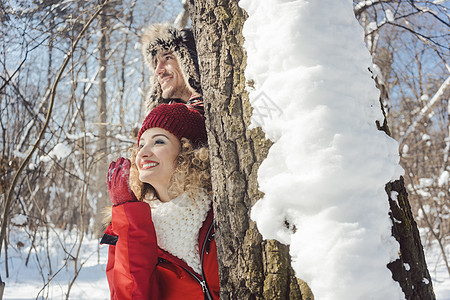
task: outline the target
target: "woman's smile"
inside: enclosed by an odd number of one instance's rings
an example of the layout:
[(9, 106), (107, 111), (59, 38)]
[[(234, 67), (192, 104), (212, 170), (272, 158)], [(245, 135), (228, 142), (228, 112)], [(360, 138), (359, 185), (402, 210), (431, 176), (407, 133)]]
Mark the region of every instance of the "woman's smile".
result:
[(157, 166), (158, 165), (160, 164), (154, 161), (142, 161), (140, 167), (141, 170), (145, 170), (150, 169)]

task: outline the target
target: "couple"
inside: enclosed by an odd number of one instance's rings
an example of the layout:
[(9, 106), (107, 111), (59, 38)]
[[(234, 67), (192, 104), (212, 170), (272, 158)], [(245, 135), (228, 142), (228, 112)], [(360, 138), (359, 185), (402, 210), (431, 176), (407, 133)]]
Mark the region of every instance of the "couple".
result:
[(168, 25), (157, 24), (150, 27), (143, 35), (143, 52), (146, 62), (154, 71), (152, 88), (147, 99), (147, 108), (151, 110), (145, 119), (139, 132), (136, 146), (132, 151), (131, 160), (120, 158), (111, 164), (108, 171), (107, 182), (110, 199), (113, 205), (111, 219), (101, 243), (110, 244), (106, 271), (112, 299), (219, 299), (219, 279), (212, 207), (209, 156), (195, 45), (192, 33), (186, 30), (178, 30)]

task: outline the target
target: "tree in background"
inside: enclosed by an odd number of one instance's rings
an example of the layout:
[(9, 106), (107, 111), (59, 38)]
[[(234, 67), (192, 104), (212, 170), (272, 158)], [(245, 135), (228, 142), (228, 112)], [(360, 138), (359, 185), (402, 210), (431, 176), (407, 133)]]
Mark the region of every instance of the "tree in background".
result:
[[(5, 227), (4, 245), (16, 250), (27, 249), (27, 262), (35, 256), (42, 271), (43, 294), (56, 273), (61, 269), (60, 260), (52, 255), (52, 247), (62, 247), (67, 255), (65, 262), (75, 259), (75, 271), (67, 295), (84, 262), (78, 259), (85, 234), (94, 234), (95, 216), (101, 216), (102, 205), (97, 207), (99, 186), (104, 185), (106, 174), (96, 174), (96, 167), (102, 152), (115, 156), (126, 155), (126, 148), (134, 143), (133, 128), (142, 118), (143, 96), (147, 83), (144, 65), (137, 45), (141, 28), (151, 23), (174, 18), (181, 6), (164, 1), (107, 1), (111, 7), (106, 12), (107, 25), (100, 25), (100, 18), (94, 18), (81, 37), (79, 33), (102, 4), (90, 1), (19, 1), (2, 3), (0, 7), (1, 32), (0, 57), (0, 112), (1, 164), (0, 173), (1, 199), (2, 223)], [(49, 122), (36, 149), (22, 170), (12, 191), (11, 204), (6, 210), (5, 203), (13, 178), (34, 144), (49, 112)], [(49, 234), (65, 235), (65, 231), (74, 233), (75, 241), (60, 237), (61, 244), (51, 245), (48, 238)], [(10, 240), (9, 232), (20, 225), (29, 237)], [(101, 113), (107, 108), (107, 117), (98, 121), (100, 114), (97, 110), (99, 94), (104, 101)], [(0, 252), (5, 260), (6, 276), (8, 276), (8, 258), (6, 250)], [(58, 79), (58, 72), (71, 51), (71, 56)], [(96, 145), (106, 137), (109, 142), (100, 149)], [(103, 130), (100, 136), (96, 131), (100, 122)], [(54, 107), (49, 110), (49, 102), (54, 96)], [(45, 257), (38, 257), (41, 248), (45, 249)], [(107, 37), (107, 43), (100, 43), (102, 36)], [(58, 81), (57, 89), (51, 92), (52, 86)], [(79, 37), (77, 47), (72, 46)], [(103, 36), (101, 28), (107, 28)]]
[(448, 64), (449, 52), (449, 36), (450, 18), (444, 1), (354, 1), (356, 16), (365, 30), (367, 45), (373, 57), (377, 83), (381, 91), (382, 101), (387, 117), (389, 128), (392, 135), (400, 144), (401, 164), (405, 170), (405, 181), (414, 217), (423, 231), (423, 241), (426, 247), (430, 247), (437, 242), (450, 277), (450, 269), (447, 257), (450, 234), (449, 208), (449, 166), (448, 157), (450, 149), (448, 109), (448, 100), (450, 96), (450, 68)]
[[(98, 46), (98, 62), (99, 66), (98, 87), (97, 114), (98, 112), (97, 129), (96, 162), (96, 176), (97, 180), (95, 182), (97, 196), (96, 211), (99, 212), (108, 205), (109, 201), (107, 190), (103, 180), (99, 180), (103, 175), (107, 173), (108, 167), (108, 161), (107, 156), (108, 152), (107, 131), (107, 95), (106, 88), (107, 78), (106, 78), (108, 63), (106, 58), (108, 50), (107, 42), (111, 33), (110, 24), (111, 26), (110, 18), (117, 13), (112, 5), (106, 5), (99, 17), (98, 28), (100, 35)], [(94, 231), (97, 233), (98, 237), (102, 236), (103, 227), (101, 214), (96, 214), (95, 219)]]

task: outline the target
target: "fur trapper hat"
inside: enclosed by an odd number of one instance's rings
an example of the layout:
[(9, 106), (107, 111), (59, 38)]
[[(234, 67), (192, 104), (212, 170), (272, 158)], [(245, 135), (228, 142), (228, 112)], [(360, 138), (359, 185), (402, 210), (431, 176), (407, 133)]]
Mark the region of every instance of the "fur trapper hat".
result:
[[(187, 84), (196, 92), (201, 94), (200, 80), (197, 54), (193, 32), (189, 29), (184, 29), (180, 30), (168, 24), (153, 24), (145, 30), (141, 39), (142, 45), (142, 52), (145, 62), (152, 72), (150, 80), (150, 88), (146, 96), (146, 101), (147, 111), (149, 111), (158, 104), (163, 102), (167, 103), (172, 99), (162, 99), (162, 91), (156, 75), (154, 71), (155, 69), (156, 56), (162, 51), (171, 51), (178, 61), (181, 71)], [(155, 104), (155, 99), (160, 102)]]

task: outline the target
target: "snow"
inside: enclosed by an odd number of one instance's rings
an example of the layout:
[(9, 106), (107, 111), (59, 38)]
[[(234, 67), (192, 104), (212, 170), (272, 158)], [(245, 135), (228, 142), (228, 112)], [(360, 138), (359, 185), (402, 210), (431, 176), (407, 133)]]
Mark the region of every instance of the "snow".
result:
[(423, 188), (430, 187), (432, 186), (434, 182), (433, 178), (419, 178), (419, 184), (417, 185), (416, 186), (417, 189)]
[(25, 225), (27, 221), (27, 217), (25, 215), (19, 214), (17, 215), (12, 218), (11, 219), (11, 223), (18, 226), (21, 225)]
[(391, 10), (387, 9), (385, 12), (387, 21), (390, 22), (394, 22), (395, 19), (394, 18), (393, 12)]
[[(80, 239), (79, 233), (75, 230), (69, 233), (59, 229), (50, 229), (48, 235), (48, 249), (38, 246), (31, 248), (30, 242), (32, 233), (26, 231), (25, 227), (13, 227), (10, 237), (10, 245), (8, 251), (8, 264), (10, 272), (10, 278), (5, 278), (3, 271), (5, 267), (3, 258), (0, 264), (2, 271), (2, 279), (6, 284), (3, 299), (7, 300), (26, 299), (65, 299), (70, 281), (74, 278), (74, 261), (70, 258), (75, 256)], [(91, 237), (84, 237), (82, 244), (78, 268), (82, 265), (79, 275), (70, 291), (69, 299), (109, 299), (109, 291), (105, 273), (108, 246), (98, 246), (99, 240)], [(46, 238), (47, 233), (43, 230), (37, 233), (35, 245), (45, 245), (44, 241), (39, 244), (39, 240)], [(26, 258), (30, 254), (28, 265), (25, 265)], [(44, 288), (49, 279), (51, 280)]]
[(91, 138), (95, 138), (95, 135), (89, 132), (83, 133), (85, 132), (79, 132), (81, 133), (73, 134), (66, 133), (67, 138), (71, 140), (77, 140), (83, 138), (86, 134), (86, 137)]
[[(437, 300), (450, 300), (450, 276), (448, 273), (440, 250), (437, 241), (434, 241), (432, 245), (424, 249), (425, 254), (429, 271), (431, 276), (433, 287)], [(448, 258), (450, 254), (450, 245), (447, 245), (446, 252)]]
[(407, 155), (407, 154), (409, 150), (409, 146), (406, 144), (404, 144), (402, 149), (402, 153), (403, 155)]
[[(251, 127), (260, 126), (274, 143), (258, 172), (259, 189), (266, 195), (253, 206), (251, 215), (265, 239), (275, 239), (290, 245), (293, 267), (298, 277), (306, 281), (311, 287), (316, 299), (347, 299), (349, 294), (355, 299), (401, 299), (405, 297), (385, 265), (397, 258), (399, 245), (391, 236), (391, 222), (388, 217), (389, 207), (384, 187), (387, 182), (398, 179), (404, 172), (399, 165), (398, 143), (377, 129), (375, 122), (383, 119), (378, 99), (379, 94), (368, 70), (372, 65), (371, 58), (363, 40), (363, 30), (354, 17), (352, 1), (323, 1), (241, 0), (238, 4), (247, 11), (249, 17), (244, 26), (245, 47), (248, 53), (246, 78), (255, 82), (255, 89), (250, 91), (250, 100), (255, 109)], [(269, 111), (279, 108), (282, 113), (270, 115), (261, 113), (262, 107)], [(261, 94), (270, 100), (270, 105), (261, 105)]]
[(394, 191), (391, 191), (391, 198), (395, 203), (396, 201), (397, 206), (400, 207), (400, 205), (398, 201), (398, 192)]
[(449, 179), (450, 175), (450, 173), (446, 170), (444, 171), (443, 171), (439, 177), (438, 181), (438, 185), (441, 187), (444, 185), (448, 184)]
[(423, 134), (422, 136), (422, 140), (424, 141), (428, 141), (432, 138), (427, 134)]
[(48, 162), (55, 158), (58, 159), (62, 159), (67, 157), (71, 152), (72, 151), (70, 147), (66, 144), (62, 143), (58, 143), (47, 155), (44, 155), (40, 157), (40, 161), (44, 162)]

